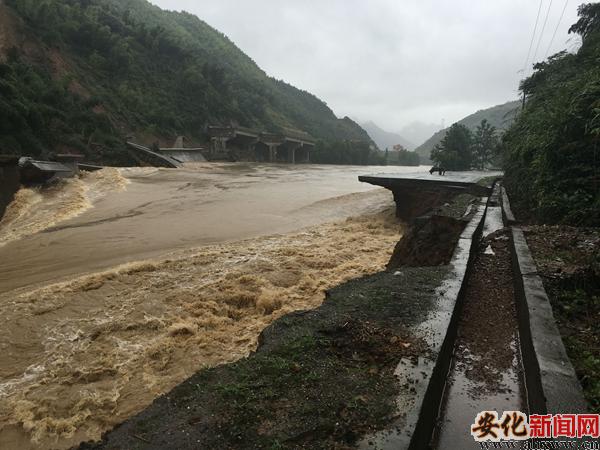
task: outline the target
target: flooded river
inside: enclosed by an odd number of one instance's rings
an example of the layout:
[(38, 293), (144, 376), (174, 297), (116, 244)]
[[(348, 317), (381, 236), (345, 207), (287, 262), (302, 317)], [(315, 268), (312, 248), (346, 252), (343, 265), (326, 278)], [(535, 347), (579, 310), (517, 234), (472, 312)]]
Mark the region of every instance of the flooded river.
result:
[(397, 167), (286, 166), (247, 164), (203, 164), (181, 169), (107, 169), (64, 182), (45, 191), (22, 189), (0, 223), (0, 355), (0, 449), (67, 448), (83, 440), (99, 438), (101, 433), (148, 405), (155, 398), (200, 369), (239, 359), (255, 349), (259, 332), (277, 317), (294, 310), (312, 308), (322, 303), (324, 290), (346, 280), (382, 269), (401, 234), (401, 227), (395, 218), (391, 193), (356, 181), (359, 174), (416, 171)]

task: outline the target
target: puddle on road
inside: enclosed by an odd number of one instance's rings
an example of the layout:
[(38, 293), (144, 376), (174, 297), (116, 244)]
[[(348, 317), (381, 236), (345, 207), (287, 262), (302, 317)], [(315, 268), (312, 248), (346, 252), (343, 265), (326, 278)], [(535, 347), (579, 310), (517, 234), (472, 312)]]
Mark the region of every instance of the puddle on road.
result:
[(523, 411), (523, 406), (520, 373), (521, 367), (518, 342), (516, 334), (509, 346), (514, 353), (514, 357), (510, 366), (499, 368), (479, 361), (482, 370), (479, 374), (473, 373), (473, 362), (478, 356), (470, 354), (471, 362), (467, 363), (454, 360), (446, 386), (444, 417), (443, 421), (438, 424), (438, 439), (436, 448), (441, 450), (452, 449), (481, 449), (480, 445), (473, 440), (470, 433), (471, 427), (479, 413), (484, 410), (497, 411), (500, 417), (504, 411)]

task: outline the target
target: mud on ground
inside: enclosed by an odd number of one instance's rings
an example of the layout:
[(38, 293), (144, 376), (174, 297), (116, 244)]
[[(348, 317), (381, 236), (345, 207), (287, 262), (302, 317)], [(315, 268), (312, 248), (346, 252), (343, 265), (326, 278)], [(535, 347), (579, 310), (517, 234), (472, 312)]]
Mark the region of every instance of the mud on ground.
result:
[(554, 314), (568, 354), (580, 380), (591, 409), (596, 413), (600, 412), (600, 228), (581, 228), (562, 226), (530, 226), (524, 228), (527, 241), (533, 255), (545, 288), (552, 304)]
[(459, 335), (457, 339), (457, 364), (467, 367), (466, 374), (471, 379), (479, 381), (484, 388), (500, 393), (504, 391), (503, 374), (514, 365), (514, 347), (518, 347), (516, 306), (514, 300), (511, 260), (509, 247), (510, 243), (507, 230), (501, 230), (484, 238), (480, 244), (480, 250), (467, 285), (467, 292), (459, 326)]
[(435, 266), (449, 264), (459, 238), (466, 225), (473, 216), (472, 204), (479, 199), (469, 194), (458, 195), (453, 201), (434, 209), (429, 215), (413, 220), (403, 238), (396, 245), (392, 256), (386, 267), (390, 270), (403, 266)]

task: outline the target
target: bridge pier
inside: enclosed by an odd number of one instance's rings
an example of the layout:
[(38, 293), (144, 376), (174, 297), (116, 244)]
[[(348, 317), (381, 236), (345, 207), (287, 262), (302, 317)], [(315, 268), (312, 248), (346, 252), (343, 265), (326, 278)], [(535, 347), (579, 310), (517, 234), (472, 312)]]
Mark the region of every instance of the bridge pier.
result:
[(288, 160), (291, 164), (295, 164), (296, 162), (296, 150), (300, 149), (302, 147), (302, 143), (291, 143), (288, 147)]
[(269, 162), (272, 163), (276, 162), (277, 160), (277, 149), (279, 145), (277, 144), (267, 144), (269, 149)]
[(216, 158), (220, 157), (223, 155), (227, 154), (227, 143), (230, 137), (217, 136), (213, 136), (215, 137), (211, 137), (211, 144), (210, 149), (211, 157)]
[(310, 148), (314, 146), (304, 143), (297, 149), (296, 160), (299, 162), (297, 163), (306, 164), (310, 162)]
[(251, 161), (256, 160), (255, 147), (258, 142), (258, 138), (244, 134), (238, 134), (227, 142), (229, 155), (236, 161)]

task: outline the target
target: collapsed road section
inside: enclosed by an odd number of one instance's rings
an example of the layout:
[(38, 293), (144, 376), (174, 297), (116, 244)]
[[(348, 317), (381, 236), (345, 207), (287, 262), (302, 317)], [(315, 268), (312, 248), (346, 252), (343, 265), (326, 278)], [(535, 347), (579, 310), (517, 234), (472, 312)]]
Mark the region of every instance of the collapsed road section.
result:
[(434, 208), (450, 201), (458, 195), (465, 194), (476, 196), (487, 196), (489, 183), (484, 182), (499, 176), (501, 172), (482, 172), (472, 171), (470, 172), (456, 172), (443, 176), (433, 176), (421, 173), (405, 174), (384, 174), (360, 176), (359, 181), (383, 187), (392, 191), (396, 205), (396, 215), (403, 220), (409, 220), (426, 214)]
[[(506, 411), (519, 411), (524, 414), (581, 413), (588, 410), (579, 382), (567, 356), (545, 292), (521, 231), (512, 212), (506, 193), (497, 182), (487, 202), (486, 213), (482, 223), (482, 233), (473, 240), (472, 253), (454, 311), (455, 320), (450, 320), (445, 344), (439, 353), (427, 392), (424, 396), (414, 433), (402, 440), (400, 430), (388, 429), (387, 434), (379, 433), (379, 438), (369, 440), (370, 448), (449, 449), (482, 448), (470, 435), (479, 413), (485, 411), (496, 411), (499, 417)], [(399, 216), (421, 207), (415, 194), (404, 195), (417, 183), (411, 180), (382, 176), (370, 179), (393, 190)], [(446, 195), (436, 180), (425, 185), (429, 192), (428, 199)], [(446, 224), (436, 231), (446, 239), (451, 228)], [(461, 183), (460, 188), (472, 192), (472, 187)], [(402, 205), (403, 197), (409, 200)]]

